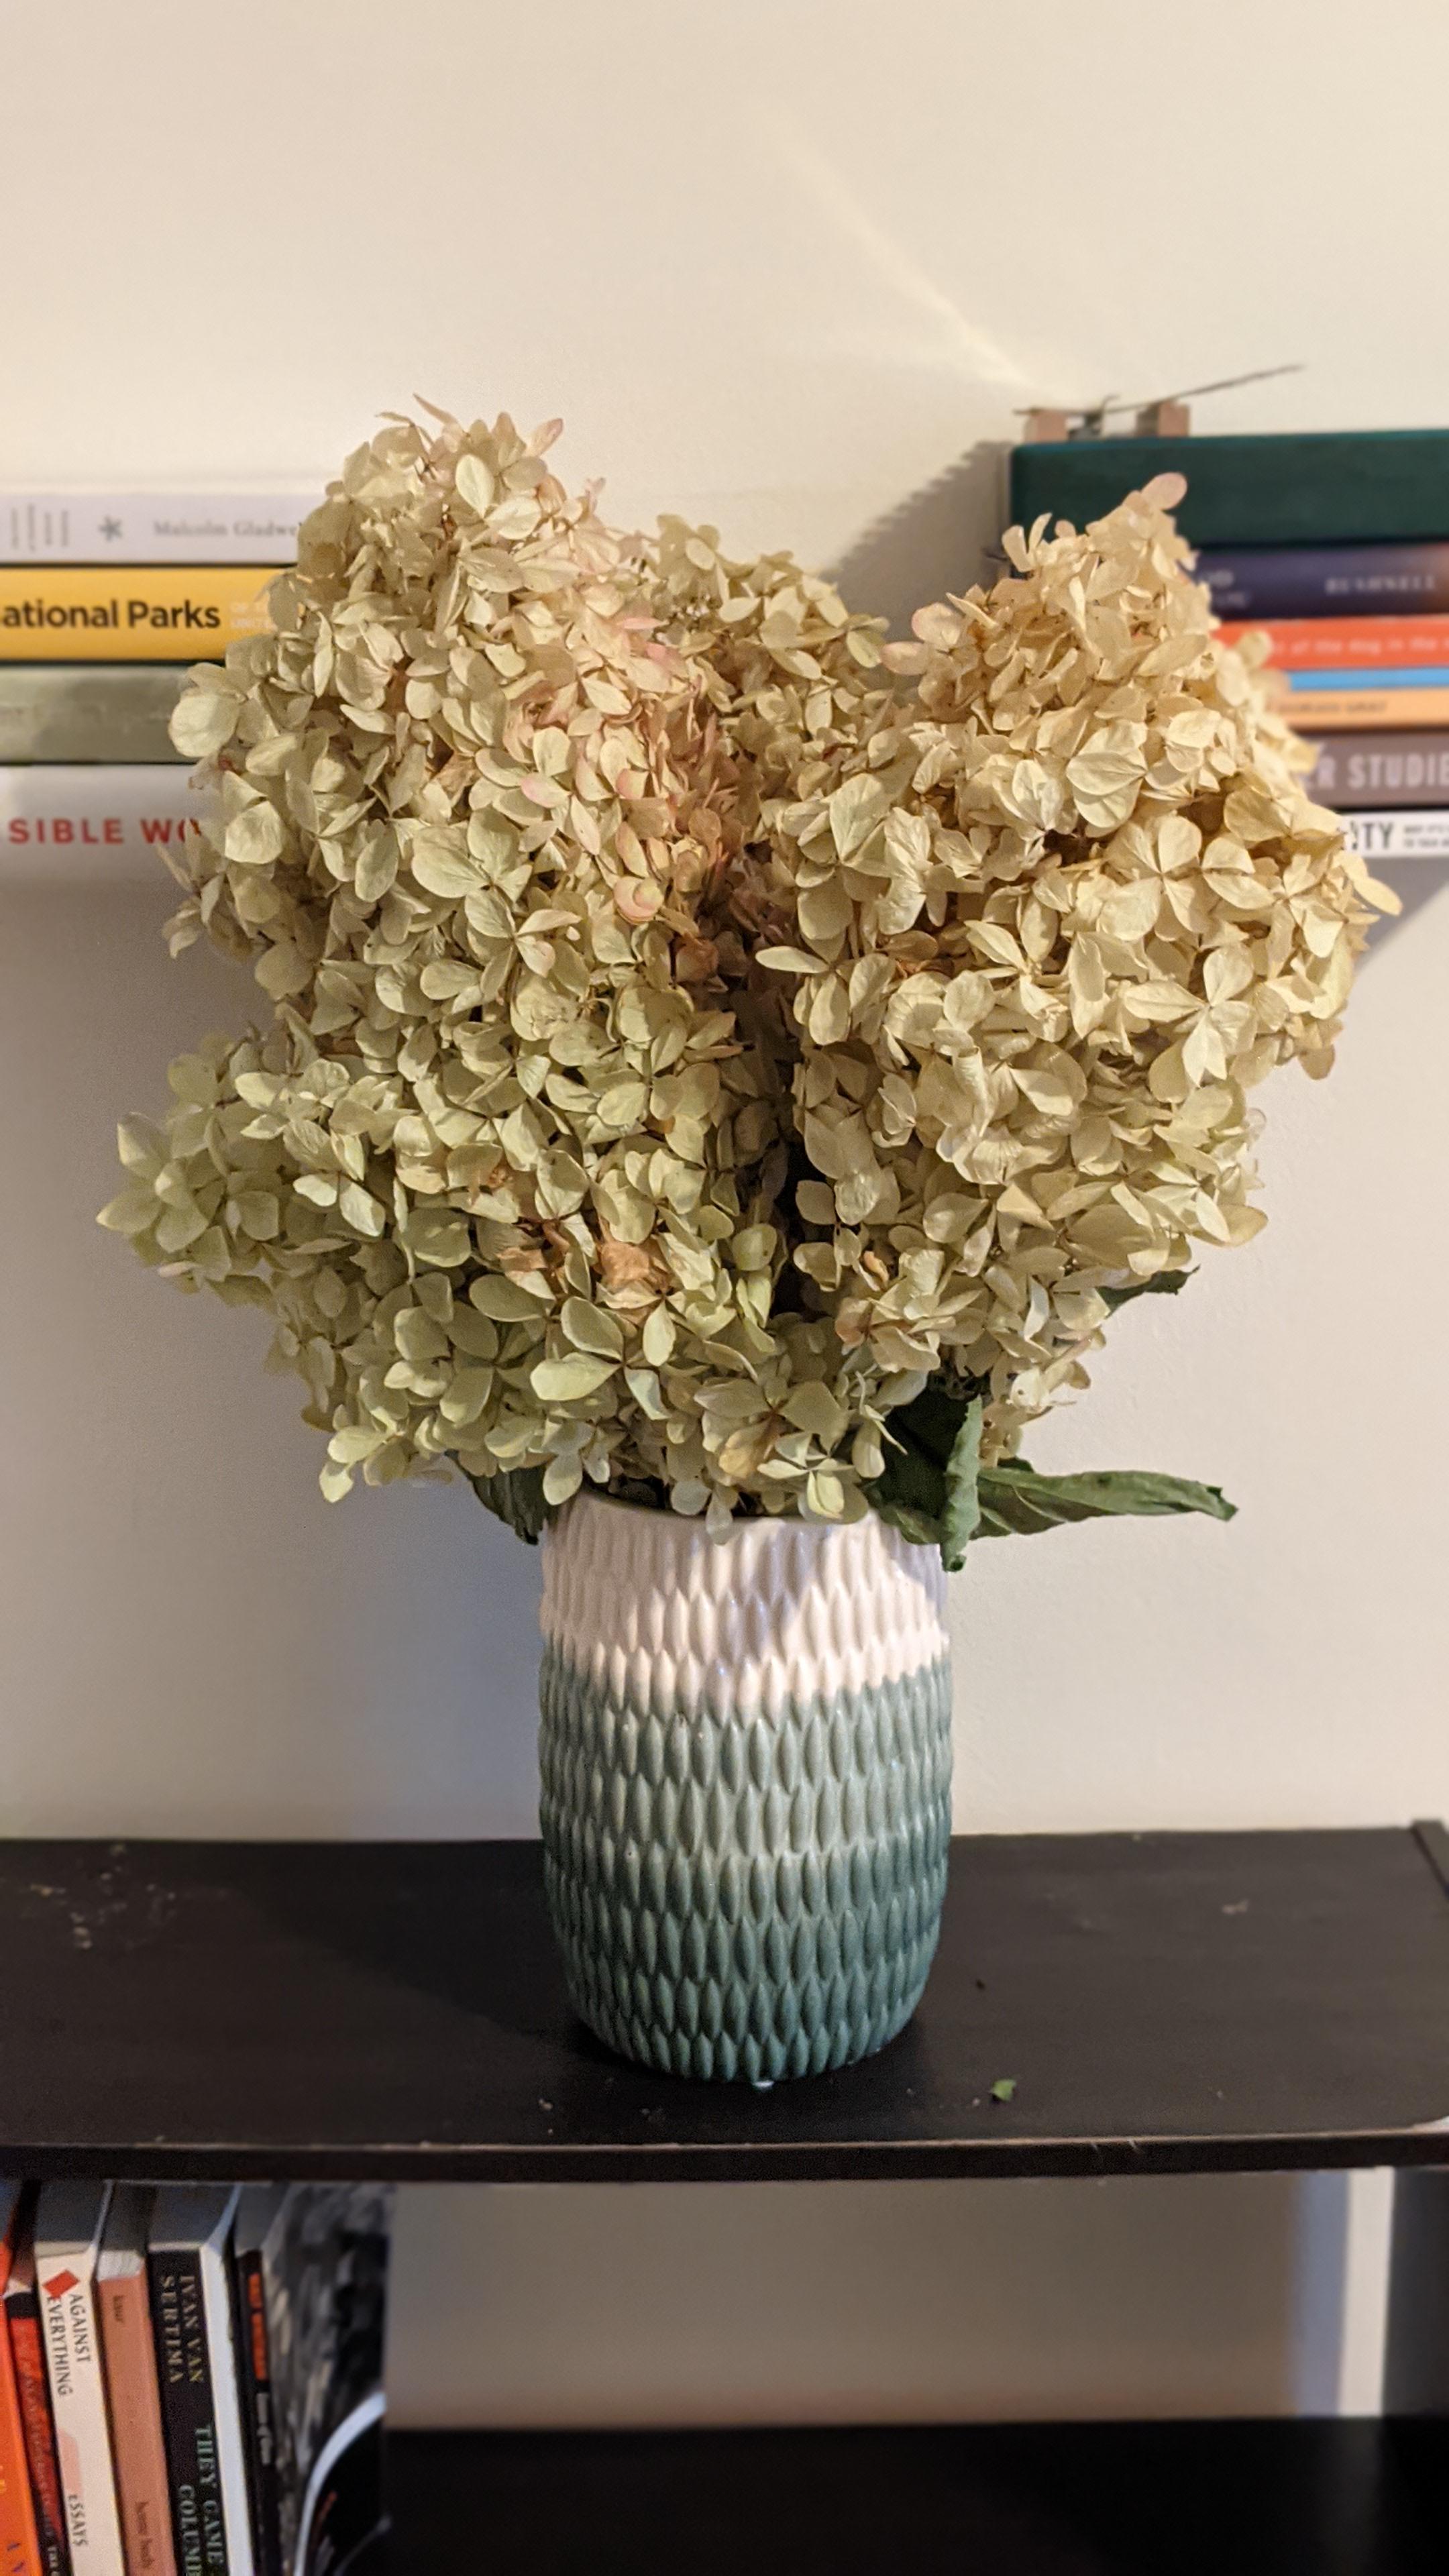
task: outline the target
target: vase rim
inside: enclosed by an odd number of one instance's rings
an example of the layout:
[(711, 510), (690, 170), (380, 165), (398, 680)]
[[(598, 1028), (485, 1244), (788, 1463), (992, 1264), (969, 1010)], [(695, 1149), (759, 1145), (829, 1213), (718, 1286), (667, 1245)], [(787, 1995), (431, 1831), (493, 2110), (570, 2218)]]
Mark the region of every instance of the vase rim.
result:
[(546, 1523), (544, 1535), (549, 1536), (573, 1505), (584, 1502), (608, 1506), (614, 1512), (627, 1514), (643, 1523), (657, 1524), (681, 1533), (691, 1533), (716, 1545), (723, 1546), (750, 1533), (780, 1530), (797, 1531), (806, 1536), (821, 1540), (875, 1523), (906, 1547), (934, 1557), (937, 1552), (932, 1542), (911, 1541), (872, 1508), (855, 1520), (813, 1520), (792, 1512), (732, 1518), (728, 1529), (716, 1535), (709, 1531), (705, 1515), (676, 1513), (670, 1506), (660, 1507), (636, 1503), (586, 1483), (562, 1506), (556, 1520)]
[[(559, 1518), (576, 1503), (589, 1502), (603, 1504), (647, 1522), (710, 1536), (705, 1513), (686, 1514), (675, 1511), (671, 1505), (660, 1507), (637, 1503), (613, 1494), (606, 1489), (585, 1482), (561, 1508)], [(720, 1533), (719, 1543), (741, 1531), (766, 1527), (787, 1527), (810, 1531), (825, 1531), (854, 1525), (841, 1522), (810, 1521), (795, 1513), (763, 1514), (747, 1516), (732, 1516), (728, 1531)]]

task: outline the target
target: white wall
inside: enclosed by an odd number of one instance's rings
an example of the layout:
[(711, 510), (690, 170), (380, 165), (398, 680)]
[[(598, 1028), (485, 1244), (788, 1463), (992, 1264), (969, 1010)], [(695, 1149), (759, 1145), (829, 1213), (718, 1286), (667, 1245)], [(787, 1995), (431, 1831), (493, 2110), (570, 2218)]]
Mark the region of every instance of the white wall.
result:
[[(1029, 400), (1147, 394), (1290, 358), (1308, 372), (1203, 406), (1202, 428), (1430, 423), (1448, 412), (1438, 162), (1449, 22), (1428, 0), (1219, 0), (1210, 17), (1122, 0), (998, 10), (960, 0), (741, 0), (705, 12), (658, 0), (524, 12), (477, 0), (98, 5), (9, 0), (0, 484), (306, 484), (415, 390), (457, 408), (567, 415), (566, 469), (606, 475), (620, 516), (676, 506), (842, 567), (853, 595), (892, 609), (970, 575), (991, 522), (995, 446)], [(247, 1001), (215, 961), (169, 966), (156, 934), (164, 890), (50, 885), (0, 894), (0, 1420), (4, 1830), (519, 1833), (531, 1830), (535, 1566), (458, 1489), (365, 1496), (329, 1513), (290, 1384), (260, 1377), (254, 1320), (174, 1296), (95, 1231), (116, 1112), (156, 1104), (165, 1057)], [(1232, 1527), (1145, 1524), (983, 1551), (958, 1586), (960, 1823), (989, 1828), (1380, 1820), (1449, 1807), (1441, 1484), (1449, 1402), (1437, 1315), (1446, 1260), (1441, 1000), (1449, 974), (1449, 903), (1439, 891), (1370, 958), (1334, 1081), (1271, 1086), (1267, 1236), (1206, 1268), (1187, 1298), (1123, 1317), (1090, 1400), (1036, 1442), (1046, 1464), (1163, 1464), (1225, 1482), (1243, 1508)], [(1369, 2400), (1380, 2194), (1270, 2179), (1212, 2183), (411, 2196), (401, 2223), (393, 2380), (413, 2420), (570, 2421), (1262, 2409)]]

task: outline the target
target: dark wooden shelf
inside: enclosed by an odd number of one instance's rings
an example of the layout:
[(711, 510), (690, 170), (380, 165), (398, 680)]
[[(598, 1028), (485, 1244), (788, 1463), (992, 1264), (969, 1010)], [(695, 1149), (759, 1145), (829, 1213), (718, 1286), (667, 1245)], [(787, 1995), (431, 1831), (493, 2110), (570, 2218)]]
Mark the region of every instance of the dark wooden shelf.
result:
[(413, 2434), (391, 2438), (394, 2531), (386, 2562), (391, 2576), (434, 2576), (442, 2568), (524, 2567), (539, 2576), (793, 2576), (954, 2576), (979, 2567), (1012, 2576), (1442, 2576), (1449, 2489), (1443, 2428), (1347, 2419), (1316, 2421), (998, 2426), (633, 2434)]
[(1058, 2175), (1449, 2162), (1449, 1909), (1441, 1828), (1301, 1832), (959, 1839), (939, 1959), (917, 2020), (886, 2053), (852, 2071), (766, 2089), (689, 2085), (628, 2067), (598, 2046), (570, 2015), (542, 1907), (536, 1844), (0, 1843), (0, 2171), (164, 2177), (352, 2176), (493, 2181)]

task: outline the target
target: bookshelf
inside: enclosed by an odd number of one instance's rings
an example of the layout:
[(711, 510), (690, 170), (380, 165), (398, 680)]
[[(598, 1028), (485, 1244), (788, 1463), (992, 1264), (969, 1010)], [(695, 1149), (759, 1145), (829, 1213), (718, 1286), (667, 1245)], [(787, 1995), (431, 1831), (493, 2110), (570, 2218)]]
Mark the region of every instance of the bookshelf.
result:
[[(767, 2091), (685, 2086), (611, 2059), (571, 2018), (544, 1915), (538, 1845), (10, 1841), (0, 1852), (0, 2170), (57, 2174), (547, 2182), (1084, 2175), (1393, 2166), (1402, 2169), (1390, 2383), (1404, 2415), (1446, 2404), (1449, 2284), (1442, 2169), (1449, 2161), (1449, 1833), (1415, 1829), (958, 1838), (939, 1959), (923, 2007), (902, 2040), (865, 2066)], [(1035, 2427), (667, 2435), (399, 2435), (395, 2441), (397, 2570), (446, 2564), (464, 2512), (500, 2551), (526, 2547), (535, 2576), (588, 2564), (594, 2576), (736, 2567), (801, 2571), (803, 2514), (835, 2576), (882, 2563), (888, 2530), (916, 2570), (955, 2569), (969, 2543), (1037, 2575), (1230, 2565), (1234, 2576), (1410, 2576), (1446, 2444), (1424, 2447), (1408, 2422), (1283, 2425)], [(1169, 2557), (1164, 2519), (1199, 2496)]]
[(1449, 1835), (1422, 1829), (957, 1838), (939, 1960), (915, 2022), (886, 2053), (851, 2070), (763, 2090), (681, 2084), (613, 2059), (571, 2017), (544, 1912), (539, 1845), (531, 1843), (13, 1843), (0, 1847), (0, 2169), (46, 2175), (498, 2181), (904, 2178), (1258, 2170), (1449, 2161), (1449, 1892)]
[[(527, 2569), (530, 2576), (818, 2576), (1208, 2576), (1442, 2576), (1449, 2481), (1438, 2427), (1287, 2420), (1258, 2422), (880, 2427), (622, 2434), (534, 2433), (398, 2435), (393, 2438), (394, 2556), (385, 2576), (431, 2576), (449, 2567)], [(458, 2550), (473, 2515), (479, 2551)]]

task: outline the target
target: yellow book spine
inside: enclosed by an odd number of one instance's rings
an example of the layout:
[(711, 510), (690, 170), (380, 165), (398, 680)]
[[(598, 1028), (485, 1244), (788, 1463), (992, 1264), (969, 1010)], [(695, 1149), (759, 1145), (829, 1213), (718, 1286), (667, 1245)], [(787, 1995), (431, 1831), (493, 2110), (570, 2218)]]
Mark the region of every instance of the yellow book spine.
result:
[(146, 661), (179, 663), (222, 658), (232, 641), (268, 630), (266, 591), (281, 568), (248, 566), (0, 566), (0, 661), (24, 663)]

